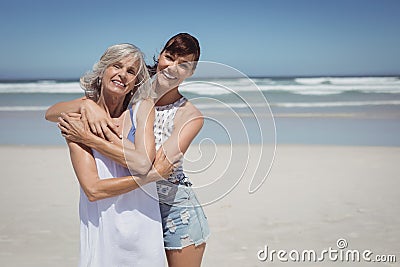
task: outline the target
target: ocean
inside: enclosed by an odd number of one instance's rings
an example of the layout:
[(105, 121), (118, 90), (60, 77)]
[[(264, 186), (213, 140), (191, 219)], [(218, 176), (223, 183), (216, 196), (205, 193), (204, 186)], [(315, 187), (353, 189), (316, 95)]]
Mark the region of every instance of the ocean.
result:
[[(258, 144), (262, 143), (295, 144), (360, 145), (375, 146), (400, 146), (400, 77), (392, 76), (388, 77), (277, 77), (229, 78), (191, 78), (181, 88), (181, 92), (201, 110), (205, 117), (205, 123), (202, 130), (193, 142), (198, 143), (233, 144)], [(77, 80), (17, 80), (13, 81), (0, 81), (0, 145), (63, 145), (65, 142), (55, 124), (45, 121), (44, 116), (46, 109), (55, 102), (71, 100), (82, 96), (83, 92)]]

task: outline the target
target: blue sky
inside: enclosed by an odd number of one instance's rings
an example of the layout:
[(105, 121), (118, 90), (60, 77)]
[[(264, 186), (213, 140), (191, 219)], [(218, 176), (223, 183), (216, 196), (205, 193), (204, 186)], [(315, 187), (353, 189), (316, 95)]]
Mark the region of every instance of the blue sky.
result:
[(0, 44), (0, 79), (41, 78), (76, 78), (89, 69), (109, 45), (124, 42), (132, 43), (140, 47), (147, 57), (148, 63), (158, 53), (169, 37), (179, 32), (188, 32), (199, 38), (202, 51), (201, 60), (214, 61), (230, 65), (251, 76), (280, 76), (341, 75), (400, 75), (400, 0), (313, 0), (211, 1), (101, 1), (12, 0), (0, 2), (0, 32), (2, 40)]

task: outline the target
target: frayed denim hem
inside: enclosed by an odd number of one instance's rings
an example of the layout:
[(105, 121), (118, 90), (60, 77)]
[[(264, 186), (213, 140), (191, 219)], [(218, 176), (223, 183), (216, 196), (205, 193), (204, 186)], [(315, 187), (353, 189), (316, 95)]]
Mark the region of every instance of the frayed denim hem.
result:
[(185, 246), (177, 247), (164, 247), (165, 250), (182, 250), (182, 249), (192, 245), (194, 244), (195, 246), (196, 247), (201, 245), (205, 243), (206, 243), (206, 242), (210, 236), (210, 234), (208, 235), (203, 239), (201, 239), (196, 242), (191, 241), (191, 242), (184, 245)]

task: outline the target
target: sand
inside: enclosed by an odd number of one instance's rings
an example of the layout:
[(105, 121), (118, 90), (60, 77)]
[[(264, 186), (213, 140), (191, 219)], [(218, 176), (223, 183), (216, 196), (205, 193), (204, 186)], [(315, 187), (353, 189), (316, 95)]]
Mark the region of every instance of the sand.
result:
[[(366, 262), (357, 264), (337, 261), (333, 262), (326, 257), (325, 261), (317, 263), (307, 262), (281, 262), (276, 260), (259, 261), (256, 254), (267, 246), (269, 250), (314, 250), (319, 252), (330, 247), (337, 249), (336, 241), (341, 238), (347, 241), (348, 249), (364, 251), (371, 250), (374, 256), (378, 254), (396, 255), (398, 264), (378, 263), (368, 263), (368, 266), (398, 266), (400, 243), (400, 147), (371, 147), (278, 145), (273, 166), (266, 181), (256, 193), (250, 195), (247, 190), (249, 178), (244, 179), (233, 190), (222, 199), (204, 207), (212, 231), (202, 266), (365, 266)], [(66, 147), (45, 147), (1, 146), (0, 153), (2, 172), (0, 183), (1, 216), (0, 221), (0, 266), (15, 267), (77, 266), (78, 257), (79, 231), (78, 204), (79, 188), (72, 169)], [(225, 153), (230, 148), (219, 144), (217, 156)], [(240, 172), (241, 165), (237, 162), (230, 169)], [(247, 148), (238, 146), (234, 151), (246, 153)], [(201, 174), (195, 174), (193, 180), (200, 184)], [(262, 162), (258, 168), (269, 168), (269, 162)], [(203, 147), (205, 153), (214, 148)], [(256, 167), (251, 161), (250, 168)]]

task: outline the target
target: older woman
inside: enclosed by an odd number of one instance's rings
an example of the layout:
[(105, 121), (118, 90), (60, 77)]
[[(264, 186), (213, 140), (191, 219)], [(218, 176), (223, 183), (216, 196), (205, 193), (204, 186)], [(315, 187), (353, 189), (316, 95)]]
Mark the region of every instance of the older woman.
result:
[[(153, 132), (154, 111), (151, 96), (151, 87), (147, 86), (148, 74), (141, 51), (131, 44), (120, 44), (109, 47), (98, 62), (94, 65), (93, 70), (81, 78), (81, 85), (91, 92), (101, 110), (116, 122), (121, 123), (125, 115), (130, 119), (125, 121), (128, 131), (122, 132), (120, 128), (116, 128), (117, 134), (130, 141), (130, 145), (126, 147), (130, 170), (135, 172), (133, 177), (128, 169), (113, 160), (117, 153), (109, 153), (110, 157), (100, 154), (97, 150), (89, 148), (87, 144), (74, 142), (67, 138), (72, 164), (81, 187), (81, 192), (79, 208), (80, 222), (80, 257), (79, 266), (164, 266), (165, 260), (163, 247), (162, 226), (155, 182), (162, 175), (168, 175), (172, 168), (171, 164), (159, 152), (155, 168), (150, 171), (155, 155), (155, 146)], [(71, 131), (80, 121), (69, 119), (70, 124), (61, 119), (59, 126), (63, 132)], [(48, 110), (45, 118), (55, 120), (51, 114), (57, 111), (59, 103)], [(109, 151), (120, 151), (117, 144), (108, 143)], [(140, 186), (145, 190), (134, 190)], [(132, 102), (130, 101), (134, 93), (136, 94)], [(83, 108), (83, 118), (85, 121), (85, 113)]]

